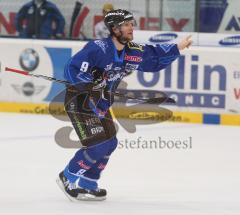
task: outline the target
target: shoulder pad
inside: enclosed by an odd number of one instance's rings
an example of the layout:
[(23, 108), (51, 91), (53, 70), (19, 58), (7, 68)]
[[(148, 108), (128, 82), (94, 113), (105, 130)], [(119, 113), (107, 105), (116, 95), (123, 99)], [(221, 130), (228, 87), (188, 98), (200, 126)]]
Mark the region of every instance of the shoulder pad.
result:
[(143, 46), (139, 44), (132, 42), (128, 42), (127, 44), (130, 49), (135, 49), (141, 51), (143, 51)]

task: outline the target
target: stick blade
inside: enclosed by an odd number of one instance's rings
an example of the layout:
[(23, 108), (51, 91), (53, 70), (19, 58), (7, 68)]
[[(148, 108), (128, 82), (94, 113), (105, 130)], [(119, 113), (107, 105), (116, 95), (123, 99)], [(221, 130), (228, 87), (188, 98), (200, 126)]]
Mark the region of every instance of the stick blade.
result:
[(175, 100), (169, 97), (157, 97), (155, 98), (151, 98), (146, 101), (147, 103), (151, 104), (155, 104), (170, 103), (175, 104), (176, 102)]
[(25, 75), (29, 75), (29, 73), (25, 71), (11, 68), (7, 67), (5, 67), (5, 71), (13, 72)]

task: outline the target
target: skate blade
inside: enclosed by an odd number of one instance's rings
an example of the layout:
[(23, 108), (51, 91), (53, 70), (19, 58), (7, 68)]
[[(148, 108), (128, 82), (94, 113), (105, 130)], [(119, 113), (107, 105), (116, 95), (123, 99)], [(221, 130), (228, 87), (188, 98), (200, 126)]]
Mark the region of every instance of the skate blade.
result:
[(89, 194), (78, 194), (77, 199), (77, 200), (82, 201), (102, 201), (106, 200), (106, 196), (102, 197), (97, 197), (93, 195)]
[(59, 187), (71, 202), (76, 202), (79, 201), (75, 198), (69, 195), (65, 190), (64, 185), (60, 179), (58, 178), (57, 177), (56, 182)]
[(69, 195), (65, 190), (64, 184), (62, 182), (58, 177), (56, 180), (56, 182), (60, 188), (70, 201), (72, 202), (89, 201), (102, 201), (106, 200), (106, 196), (102, 197), (97, 197), (90, 194), (78, 194), (78, 196), (76, 198)]

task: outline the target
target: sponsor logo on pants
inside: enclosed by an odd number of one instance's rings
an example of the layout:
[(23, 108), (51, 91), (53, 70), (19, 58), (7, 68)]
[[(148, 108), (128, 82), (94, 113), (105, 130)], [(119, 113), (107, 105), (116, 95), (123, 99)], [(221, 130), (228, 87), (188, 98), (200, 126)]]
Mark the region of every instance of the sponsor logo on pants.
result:
[(94, 127), (96, 128), (92, 128), (91, 131), (92, 134), (96, 134), (100, 133), (104, 131), (104, 128), (102, 127)]

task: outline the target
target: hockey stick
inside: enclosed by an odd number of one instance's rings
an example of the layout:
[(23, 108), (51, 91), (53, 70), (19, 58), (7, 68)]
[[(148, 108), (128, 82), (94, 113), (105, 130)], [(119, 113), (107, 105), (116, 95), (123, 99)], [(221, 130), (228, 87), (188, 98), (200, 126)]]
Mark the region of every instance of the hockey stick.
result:
[(21, 70), (11, 68), (7, 67), (5, 67), (5, 71), (13, 72), (27, 76), (30, 76), (38, 78), (42, 78), (46, 80), (53, 81), (59, 83), (70, 85), (70, 83), (64, 80), (60, 80), (55, 78), (42, 75), (34, 74), (32, 74), (28, 72)]
[(154, 104), (169, 103), (175, 104), (176, 103), (175, 100), (167, 96), (165, 93), (161, 92), (162, 96), (163, 95), (162, 97), (146, 98), (140, 98), (134, 97), (124, 94), (123, 94), (119, 92), (113, 92), (114, 95), (117, 96), (128, 99), (141, 101), (142, 102), (150, 104)]
[[(112, 94), (116, 96), (123, 97), (123, 98), (135, 100), (150, 104), (160, 104), (165, 102), (168, 103), (176, 103), (175, 100), (167, 96), (165, 93), (162, 92), (160, 93), (164, 96), (161, 97), (149, 98), (138, 98), (126, 95), (119, 92), (109, 92)], [(42, 78), (49, 81), (53, 81), (58, 83), (65, 84), (68, 86), (72, 86), (73, 85), (69, 82), (64, 80), (60, 80), (52, 77), (42, 75), (34, 74), (27, 72), (22, 70), (5, 67), (5, 71), (13, 72), (27, 76), (35, 77), (38, 78)]]

